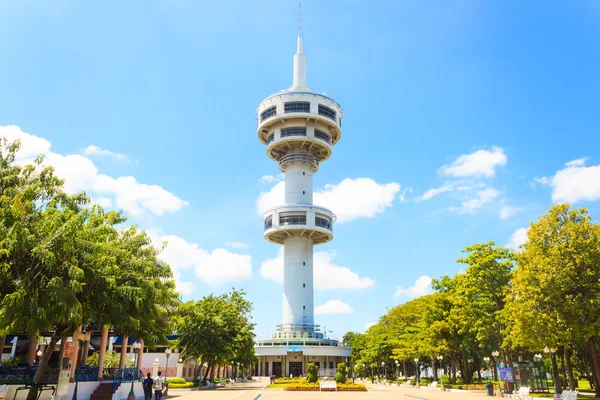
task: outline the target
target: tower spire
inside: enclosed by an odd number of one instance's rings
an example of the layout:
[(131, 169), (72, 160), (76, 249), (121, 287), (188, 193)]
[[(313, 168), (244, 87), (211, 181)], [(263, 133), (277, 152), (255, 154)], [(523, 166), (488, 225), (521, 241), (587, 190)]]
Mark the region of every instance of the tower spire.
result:
[(291, 90), (303, 91), (308, 90), (306, 86), (306, 56), (303, 52), (302, 45), (302, 7), (301, 0), (299, 0), (298, 28), (297, 45), (297, 51), (294, 55), (294, 64), (293, 85)]

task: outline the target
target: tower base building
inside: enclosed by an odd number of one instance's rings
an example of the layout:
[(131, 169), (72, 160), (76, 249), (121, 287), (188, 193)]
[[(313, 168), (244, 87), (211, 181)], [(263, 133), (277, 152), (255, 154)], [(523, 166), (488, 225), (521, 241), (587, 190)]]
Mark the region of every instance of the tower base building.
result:
[(337, 371), (337, 364), (348, 360), (351, 348), (340, 346), (337, 340), (326, 338), (314, 321), (313, 264), (313, 246), (331, 241), (333, 237), (334, 212), (313, 204), (313, 176), (319, 169), (320, 165), (330, 157), (334, 145), (340, 140), (342, 131), (343, 110), (335, 100), (323, 94), (313, 91), (306, 86), (306, 57), (302, 50), (302, 37), (300, 33), (294, 58), (293, 87), (275, 94), (262, 101), (257, 110), (258, 138), (266, 147), (268, 157), (279, 164), (280, 171), (285, 174), (285, 203), (266, 212), (264, 216), (264, 236), (267, 241), (284, 246), (283, 323), (279, 325), (271, 338), (259, 340), (254, 349), (259, 361), (255, 372), (260, 376), (298, 376), (307, 374), (307, 363), (314, 363), (319, 366), (319, 375), (324, 376), (334, 376)]

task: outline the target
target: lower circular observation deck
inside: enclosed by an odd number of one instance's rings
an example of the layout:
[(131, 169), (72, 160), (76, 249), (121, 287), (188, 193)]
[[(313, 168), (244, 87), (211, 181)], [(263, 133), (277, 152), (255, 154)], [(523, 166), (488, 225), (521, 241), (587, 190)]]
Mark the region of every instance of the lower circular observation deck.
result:
[(333, 238), (333, 223), (335, 220), (335, 215), (329, 210), (323, 207), (311, 205), (293, 204), (295, 205), (285, 205), (273, 208), (264, 214), (264, 238), (273, 243), (283, 244), (286, 239), (292, 237), (305, 237), (312, 240), (314, 245), (330, 242)]

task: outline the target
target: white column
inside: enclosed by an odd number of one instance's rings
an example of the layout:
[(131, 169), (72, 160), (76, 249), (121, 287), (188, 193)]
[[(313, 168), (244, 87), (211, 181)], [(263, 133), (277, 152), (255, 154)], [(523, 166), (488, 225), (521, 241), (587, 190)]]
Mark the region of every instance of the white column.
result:
[(304, 204), (313, 205), (313, 170), (311, 164), (299, 163), (291, 163), (286, 165), (285, 172), (285, 204)]
[(159, 362), (155, 360), (155, 361), (152, 365), (152, 376), (154, 377), (158, 376), (158, 372), (160, 367), (160, 363)]
[(18, 340), (18, 336), (14, 336), (11, 342), (12, 343), (11, 358), (14, 358), (16, 353), (17, 344)]
[(284, 273), (283, 308), (283, 324), (289, 324), (300, 325), (305, 323), (309, 325), (314, 324), (313, 307), (313, 244), (312, 240), (305, 238), (292, 237), (285, 240), (284, 245)]
[(177, 378), (182, 378), (183, 376), (183, 363), (177, 362), (176, 366), (177, 372)]

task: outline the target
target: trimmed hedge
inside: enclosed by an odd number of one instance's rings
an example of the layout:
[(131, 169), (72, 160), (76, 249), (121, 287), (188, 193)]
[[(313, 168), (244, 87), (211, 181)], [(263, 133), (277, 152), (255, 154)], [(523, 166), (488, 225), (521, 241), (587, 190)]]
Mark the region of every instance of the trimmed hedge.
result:
[(422, 379), (419, 384), (422, 386), (426, 386), (430, 384), (430, 381), (427, 379)]
[(183, 378), (178, 378), (174, 377), (176, 378), (167, 378), (166, 381), (169, 384), (173, 383), (174, 384), (180, 384), (187, 383), (187, 381)]
[(170, 383), (168, 387), (169, 387), (169, 389), (188, 388), (196, 387), (195, 386), (193, 382), (186, 382), (184, 383)]
[(295, 383), (299, 383), (306, 382), (306, 379), (300, 378), (295, 378), (283, 377), (281, 378), (275, 379), (274, 382), (276, 384), (282, 384), (287, 383), (285, 384)]
[(367, 391), (366, 386), (363, 384), (343, 383), (342, 384), (338, 383), (337, 386), (337, 390), (340, 391)]

